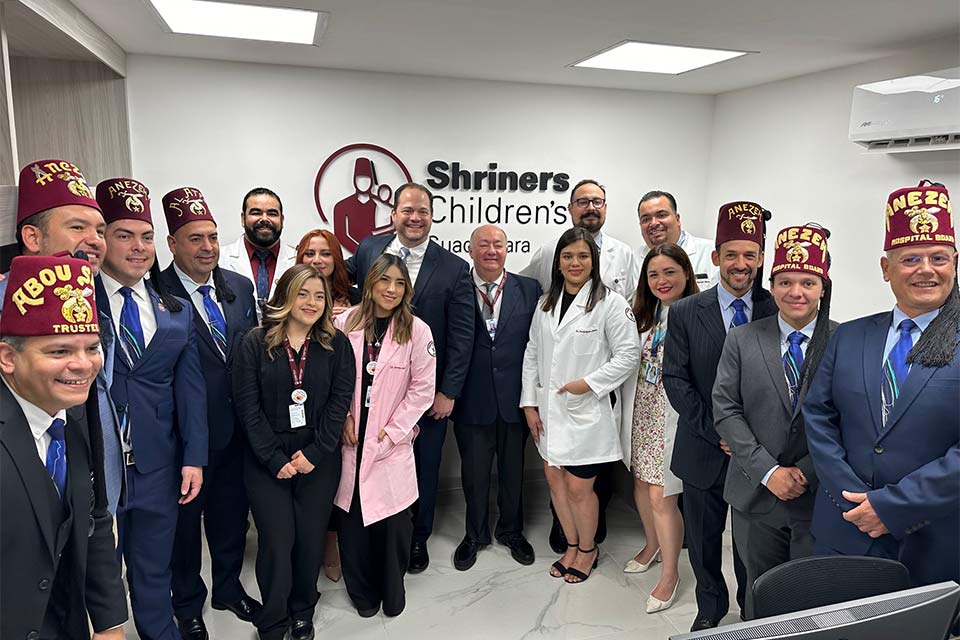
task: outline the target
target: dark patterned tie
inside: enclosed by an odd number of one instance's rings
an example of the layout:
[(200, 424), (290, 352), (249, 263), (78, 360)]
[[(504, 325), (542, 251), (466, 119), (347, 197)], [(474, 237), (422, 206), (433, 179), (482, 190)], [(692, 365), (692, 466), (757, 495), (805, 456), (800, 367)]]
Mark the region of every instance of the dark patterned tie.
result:
[(789, 387), (792, 407), (796, 408), (799, 393), (800, 375), (803, 365), (804, 357), (801, 345), (806, 338), (804, 334), (799, 331), (795, 331), (788, 335), (789, 346), (783, 357), (783, 365)]
[(493, 299), (492, 296), (494, 288), (497, 287), (497, 283), (491, 282), (484, 282), (482, 285), (485, 290), (486, 299), (482, 305), (482, 316), (484, 320), (489, 320), (493, 318), (493, 310), (487, 302), (493, 303)]
[(899, 338), (889, 353), (883, 365), (881, 384), (882, 398), (883, 405), (882, 410), (883, 423), (886, 424), (887, 417), (896, 400), (900, 394), (902, 386), (910, 369), (907, 363), (907, 356), (913, 345), (911, 331), (918, 326), (910, 318), (902, 320), (898, 327)]
[(729, 328), (731, 328), (748, 323), (748, 319), (745, 312), (745, 304), (743, 300), (737, 297), (731, 304), (735, 311)]
[(67, 467), (65, 433), (65, 423), (62, 419), (56, 418), (47, 431), (51, 439), (47, 452), (45, 466), (54, 483), (61, 501), (65, 496), (67, 477)]
[(134, 291), (128, 287), (122, 287), (118, 289), (124, 298), (119, 325), (121, 338), (131, 363), (135, 365), (142, 356), (145, 348), (145, 340), (142, 328), (138, 306), (132, 296)]
[(262, 307), (268, 299), (270, 289), (268, 259), (272, 256), (270, 250), (255, 250), (255, 256), (258, 261), (258, 267), (256, 277), (256, 286), (258, 302)]
[(208, 326), (214, 341), (222, 357), (226, 359), (226, 337), (227, 329), (225, 319), (218, 305), (211, 297), (211, 285), (203, 285), (198, 287), (198, 291), (202, 294), (204, 307), (208, 320)]

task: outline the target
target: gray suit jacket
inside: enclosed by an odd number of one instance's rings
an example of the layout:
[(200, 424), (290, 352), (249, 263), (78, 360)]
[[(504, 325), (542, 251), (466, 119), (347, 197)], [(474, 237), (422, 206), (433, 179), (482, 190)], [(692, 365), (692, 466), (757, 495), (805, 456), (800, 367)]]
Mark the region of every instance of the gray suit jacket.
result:
[[(790, 509), (811, 514), (817, 485), (816, 473), (804, 446), (797, 460), (785, 460), (797, 439), (803, 437), (803, 419), (800, 411), (807, 388), (802, 387), (796, 409), (792, 409), (782, 361), (778, 320), (775, 315), (733, 329), (728, 333), (719, 363), (712, 396), (715, 427), (733, 451), (732, 461), (728, 467), (724, 493), (725, 500), (739, 512), (759, 514), (770, 513), (779, 499), (762, 484), (763, 476), (776, 464), (799, 467), (808, 480), (809, 486), (805, 494), (788, 502)], [(837, 324), (831, 321), (831, 330)]]

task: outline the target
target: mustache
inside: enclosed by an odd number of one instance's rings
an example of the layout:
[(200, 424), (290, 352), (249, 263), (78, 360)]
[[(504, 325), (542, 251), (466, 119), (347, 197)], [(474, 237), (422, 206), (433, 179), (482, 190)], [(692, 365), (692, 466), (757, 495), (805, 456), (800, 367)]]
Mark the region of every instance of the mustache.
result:
[(267, 220), (261, 220), (254, 224), (252, 228), (255, 230), (266, 228), (273, 230), (277, 230), (276, 229), (275, 225), (271, 222)]

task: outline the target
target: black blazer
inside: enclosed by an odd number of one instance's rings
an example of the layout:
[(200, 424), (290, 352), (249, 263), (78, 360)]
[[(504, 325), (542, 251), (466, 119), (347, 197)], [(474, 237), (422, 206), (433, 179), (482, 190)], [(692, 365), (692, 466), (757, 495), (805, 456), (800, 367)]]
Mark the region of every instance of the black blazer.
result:
[(64, 612), (64, 634), (71, 638), (89, 638), (87, 615), (98, 632), (124, 623), (127, 619), (126, 595), (122, 583), (112, 530), (112, 519), (103, 501), (94, 498), (92, 449), (98, 446), (88, 431), (85, 405), (69, 410), (65, 432), (68, 460), (67, 499), (65, 508), (37, 451), (30, 428), (17, 402), (4, 384), (0, 383), (0, 565), (3, 573), (0, 588), (0, 638), (27, 638), (31, 632), (39, 631), (49, 605)]
[[(256, 458), (275, 476), (290, 458), (283, 450), (277, 433), (291, 432), (288, 407), (292, 403), (293, 379), (286, 350), (281, 346), (272, 351), (272, 360), (265, 351), (264, 329), (256, 327), (244, 336), (234, 363), (233, 388), (236, 410)], [(303, 453), (312, 464), (318, 464), (323, 454), (337, 449), (354, 390), (355, 362), (352, 347), (344, 334), (337, 330), (333, 342), (333, 351), (327, 351), (318, 343), (311, 340), (308, 349), (303, 388), (308, 394), (305, 406), (307, 425), (301, 429), (314, 428), (315, 441), (303, 449)]]
[[(469, 265), (462, 259), (430, 240), (414, 288), (412, 303), (415, 315), (427, 323), (432, 332), (437, 361), (436, 390), (451, 398), (457, 398), (461, 395), (473, 346), (474, 334), (474, 292), (469, 273)], [(355, 253), (347, 262), (350, 277), (362, 292), (366, 275), (374, 261), (383, 253), (396, 236), (370, 236), (363, 240)]]
[(508, 272), (501, 296), (501, 307), (494, 340), (490, 339), (477, 297), (474, 292), (474, 309), (475, 339), (469, 368), (461, 396), (455, 406), (453, 416), (457, 424), (489, 425), (496, 421), (498, 413), (504, 421), (514, 423), (523, 422), (519, 406), (522, 382), (522, 365), (532, 319), (542, 292), (540, 285), (536, 280)]
[[(669, 325), (664, 345), (663, 384), (670, 403), (678, 411), (679, 418), (670, 470), (682, 480), (700, 489), (708, 489), (726, 474), (728, 457), (719, 446), (720, 438), (714, 427), (712, 392), (726, 335), (717, 295), (718, 284), (698, 294), (680, 300), (670, 306)], [(752, 321), (777, 314), (777, 306), (768, 290), (754, 291)]]
[(210, 332), (205, 317), (198, 312), (172, 265), (160, 273), (160, 279), (173, 294), (187, 301), (194, 313), (193, 329), (197, 338), (198, 351), (207, 394), (207, 421), (209, 432), (209, 449), (220, 450), (230, 444), (235, 430), (236, 420), (230, 376), (235, 355), (245, 332), (258, 325), (252, 284), (250, 280), (230, 270), (220, 269), (223, 277), (236, 296), (233, 302), (221, 301), (227, 326), (227, 348), (226, 361), (221, 357)]

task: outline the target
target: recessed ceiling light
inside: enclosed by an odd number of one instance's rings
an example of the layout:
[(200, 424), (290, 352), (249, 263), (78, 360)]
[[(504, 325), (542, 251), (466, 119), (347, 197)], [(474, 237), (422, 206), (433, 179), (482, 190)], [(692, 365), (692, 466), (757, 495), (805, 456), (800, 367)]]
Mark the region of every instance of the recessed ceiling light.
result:
[(308, 10), (240, 4), (215, 0), (149, 0), (169, 30), (175, 33), (301, 44), (318, 44), (326, 26), (328, 13)]
[(744, 55), (749, 52), (711, 49), (626, 41), (574, 64), (572, 66), (638, 72), (669, 74), (678, 74)]

